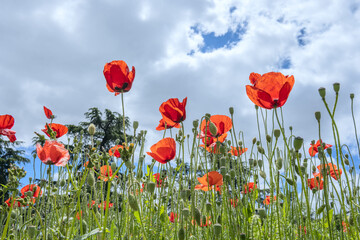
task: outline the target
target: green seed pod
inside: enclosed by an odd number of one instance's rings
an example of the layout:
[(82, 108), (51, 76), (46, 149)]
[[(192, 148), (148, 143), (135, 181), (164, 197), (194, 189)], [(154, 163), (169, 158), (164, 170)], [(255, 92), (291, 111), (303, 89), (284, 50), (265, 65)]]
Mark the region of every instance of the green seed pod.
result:
[(321, 117), (321, 112), (317, 111), (316, 113), (315, 111), (315, 117), (318, 122), (320, 121)]
[(256, 211), (258, 215), (259, 215), (261, 219), (266, 219), (266, 212), (264, 208), (257, 208)]
[(234, 113), (234, 108), (232, 107), (229, 108), (229, 112), (232, 116)]
[(220, 160), (220, 166), (226, 166), (226, 158), (225, 157), (221, 157)]
[(214, 223), (213, 229), (214, 227), (214, 232), (216, 237), (219, 237), (220, 236), (222, 231), (222, 227), (221, 224), (217, 223), (215, 225)]
[(193, 123), (193, 127), (196, 129), (197, 128), (199, 124), (199, 120), (194, 120)]
[(11, 213), (11, 218), (14, 219), (17, 217), (17, 212), (14, 210), (12, 210)]
[(281, 133), (279, 129), (275, 129), (274, 132), (274, 134), (275, 138), (279, 138), (280, 134)]
[(185, 231), (184, 227), (182, 227), (179, 229), (178, 236), (179, 240), (184, 240), (185, 238)]
[(254, 146), (257, 141), (256, 136), (255, 138), (253, 138), (252, 143)]
[(262, 168), (263, 164), (263, 160), (259, 160), (257, 161), (259, 168)]
[(86, 233), (87, 231), (87, 223), (83, 218), (82, 220), (82, 224), (83, 232)]
[(333, 86), (333, 88), (336, 94), (339, 92), (340, 88), (340, 83), (334, 83)]
[(272, 140), (270, 135), (266, 135), (266, 140), (269, 144), (271, 141)]
[(114, 173), (115, 170), (116, 172), (117, 166), (115, 162), (112, 162), (111, 165), (111, 169)]
[(213, 205), (209, 202), (207, 202), (206, 205), (206, 210), (209, 212), (211, 212), (212, 206)]
[(136, 131), (139, 125), (139, 122), (138, 121), (134, 121), (133, 123), (133, 127), (134, 131)]
[(133, 168), (133, 163), (132, 165), (131, 161), (125, 161), (125, 166), (130, 170), (134, 169)]
[(282, 158), (278, 158), (275, 163), (278, 170), (280, 170), (282, 167), (282, 162), (283, 162)]
[(37, 230), (36, 232), (36, 227), (34, 226), (28, 226), (27, 228), (30, 239), (35, 239), (36, 234)]
[(220, 225), (222, 222), (222, 218), (220, 214), (217, 219), (217, 221)]
[(182, 211), (182, 213), (185, 219), (190, 215), (190, 210), (188, 208), (184, 208)]
[(260, 170), (259, 173), (260, 176), (264, 179), (266, 179), (266, 173), (264, 171)]
[(90, 172), (87, 177), (87, 183), (91, 186), (93, 186), (95, 184), (95, 180), (94, 176), (92, 172)]
[(95, 134), (96, 130), (96, 126), (92, 123), (91, 123), (88, 128), (89, 129), (87, 129), (89, 134), (92, 136)]
[(320, 97), (324, 99), (326, 95), (326, 89), (322, 87), (318, 89), (319, 95), (322, 96)]
[(195, 208), (194, 211), (194, 218), (198, 226), (202, 225), (201, 224), (201, 213), (199, 209), (197, 208)]
[(154, 193), (156, 184), (153, 182), (149, 181), (147, 184), (147, 191), (152, 194)]
[(261, 154), (265, 154), (265, 150), (260, 146), (258, 146), (258, 152)]
[(348, 158), (344, 158), (344, 163), (347, 165), (351, 164), (350, 163)]
[(222, 166), (220, 169), (220, 173), (223, 175), (225, 175), (227, 171), (226, 167)]
[(60, 188), (61, 187), (65, 186), (66, 182), (64, 179), (62, 179), (59, 184), (60, 184)]
[(251, 157), (250, 159), (248, 159), (250, 167), (251, 166), (253, 166), (253, 161), (254, 161)]
[(303, 143), (303, 138), (299, 137), (296, 137), (294, 140), (294, 145), (295, 151), (298, 151), (301, 147)]
[(139, 209), (139, 207), (135, 197), (131, 194), (129, 194), (128, 199), (130, 207), (135, 211), (138, 211)]
[(354, 93), (351, 93), (350, 96), (351, 99), (354, 99)]
[(234, 169), (232, 169), (231, 168), (230, 173), (231, 178), (234, 178), (236, 174)]
[(229, 173), (226, 173), (225, 176), (225, 181), (229, 183), (231, 181), (231, 177)]
[(288, 178), (286, 178), (287, 183), (292, 186), (294, 185), (294, 181), (292, 179)]

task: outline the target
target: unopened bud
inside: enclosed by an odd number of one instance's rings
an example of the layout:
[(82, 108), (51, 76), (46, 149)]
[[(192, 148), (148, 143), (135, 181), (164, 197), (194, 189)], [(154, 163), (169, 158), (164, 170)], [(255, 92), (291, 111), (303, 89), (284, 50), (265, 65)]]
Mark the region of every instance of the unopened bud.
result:
[(264, 171), (260, 170), (259, 175), (264, 179), (266, 179), (266, 173)]
[(91, 136), (93, 136), (95, 134), (96, 130), (96, 126), (92, 123), (91, 123), (88, 128), (88, 131)]
[(303, 143), (303, 138), (299, 137), (296, 137), (294, 140), (294, 145), (295, 151), (298, 151), (301, 147)]
[(232, 169), (231, 168), (230, 173), (231, 178), (234, 178), (236, 174), (234, 169)]
[(115, 162), (112, 162), (111, 165), (111, 169), (114, 173), (115, 170), (116, 172), (117, 166)]
[(332, 153), (332, 148), (330, 147), (326, 149), (327, 152), (331, 157)]
[(263, 160), (259, 160), (257, 161), (259, 168), (262, 168), (263, 164)]
[(206, 121), (209, 121), (211, 116), (211, 114), (207, 113), (206, 112), (205, 117)]
[(340, 83), (335, 83), (333, 84), (333, 88), (336, 94), (337, 93), (338, 93), (340, 89)]
[(207, 202), (206, 205), (206, 209), (209, 213), (211, 211), (212, 205), (210, 202)]
[(280, 134), (281, 133), (279, 129), (275, 129), (274, 132), (274, 134), (275, 138), (279, 138)]
[(316, 113), (315, 111), (315, 117), (318, 122), (320, 121), (321, 117), (321, 112), (317, 111)]
[(253, 146), (256, 142), (258, 140), (255, 138), (253, 138), (252, 142)]
[(219, 237), (220, 236), (222, 231), (222, 227), (221, 224), (217, 223), (213, 225), (214, 229), (214, 232), (216, 237)]
[(210, 133), (214, 136), (218, 135), (217, 134), (218, 129), (217, 128), (215, 124), (211, 122), (209, 123), (209, 127)]
[(225, 157), (221, 157), (220, 160), (220, 166), (226, 166), (226, 158)]
[(138, 211), (139, 209), (138, 204), (135, 197), (131, 194), (129, 194), (128, 198), (130, 207), (135, 211)]
[(288, 178), (286, 178), (286, 180), (288, 184), (293, 186), (294, 185), (294, 181), (292, 179)]
[(266, 139), (269, 144), (271, 141), (271, 136), (270, 135), (266, 135)]
[(351, 164), (350, 163), (348, 158), (344, 158), (344, 163), (347, 165)]
[(324, 98), (325, 98), (326, 94), (326, 89), (322, 87), (318, 89), (318, 91), (321, 97)]
[(152, 182), (148, 182), (147, 185), (147, 191), (152, 194), (153, 192), (154, 194), (156, 183)]
[(280, 170), (282, 167), (282, 162), (283, 162), (282, 158), (278, 158), (275, 163), (278, 170)]
[(139, 125), (138, 121), (134, 121), (133, 124), (133, 128), (136, 132), (136, 128), (137, 129)]
[(350, 96), (351, 99), (354, 99), (354, 93), (351, 93)]
[(182, 211), (182, 213), (185, 219), (186, 218), (190, 215), (190, 210), (188, 208), (184, 208)]
[(201, 224), (201, 213), (199, 209), (197, 208), (195, 208), (194, 211), (194, 218), (198, 226), (202, 225)]
[(221, 166), (223, 167), (220, 167), (220, 172), (223, 176), (224, 175), (227, 173), (227, 170), (225, 166)]
[(185, 238), (185, 231), (184, 227), (181, 227), (179, 230), (178, 235), (178, 239), (180, 240), (184, 240)]

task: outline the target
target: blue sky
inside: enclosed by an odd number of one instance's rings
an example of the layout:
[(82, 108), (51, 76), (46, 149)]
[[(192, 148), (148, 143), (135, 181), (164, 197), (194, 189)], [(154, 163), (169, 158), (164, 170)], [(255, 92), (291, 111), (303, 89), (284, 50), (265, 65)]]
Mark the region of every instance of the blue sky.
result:
[[(225, 0), (197, 1), (187, 0), (179, 2), (155, 0), (119, 1), (106, 0), (101, 2), (79, 0), (43, 1), (19, 3), (15, 1), (4, 2), (0, 11), (0, 30), (3, 34), (0, 40), (0, 79), (3, 91), (0, 97), (1, 114), (10, 114), (14, 116), (18, 140), (23, 141), (23, 146), (32, 151), (31, 140), (35, 131), (39, 133), (46, 123), (43, 113), (43, 106), (50, 108), (57, 117), (56, 122), (64, 124), (76, 124), (84, 120), (83, 114), (91, 107), (121, 112), (120, 99), (107, 91), (102, 71), (105, 63), (114, 60), (125, 60), (130, 67), (135, 66), (136, 74), (132, 90), (125, 94), (125, 110), (130, 119), (140, 121), (139, 129), (148, 130), (146, 151), (163, 136), (155, 129), (161, 117), (158, 109), (162, 102), (174, 97), (181, 99), (188, 97), (186, 131), (191, 134), (192, 121), (201, 118), (205, 113), (218, 114), (228, 114), (228, 107), (235, 107), (235, 122), (237, 129), (243, 131), (247, 142), (257, 135), (254, 106), (246, 95), (245, 86), (250, 83), (248, 74), (255, 72), (262, 74), (272, 71), (280, 71), (286, 75), (295, 75), (295, 85), (283, 110), (286, 125), (293, 126), (294, 135), (302, 136), (307, 144), (318, 136), (314, 111), (322, 111), (323, 140), (332, 143), (331, 125), (317, 91), (318, 87), (327, 87), (327, 100), (333, 104), (332, 82), (341, 82), (341, 91), (336, 116), (344, 143), (355, 146), (350, 107), (349, 93), (354, 92), (356, 100), (360, 87), (359, 78), (360, 46), (357, 41), (360, 37), (360, 19), (359, 2), (354, 0), (314, 1), (247, 1)], [(356, 112), (356, 118), (360, 120), (360, 113)]]

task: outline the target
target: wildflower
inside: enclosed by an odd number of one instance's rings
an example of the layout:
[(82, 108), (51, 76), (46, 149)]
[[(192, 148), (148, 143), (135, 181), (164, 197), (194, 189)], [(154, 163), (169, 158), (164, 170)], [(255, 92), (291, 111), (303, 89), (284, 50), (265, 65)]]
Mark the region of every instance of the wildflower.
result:
[(230, 199), (230, 203), (234, 208), (238, 205), (239, 199)]
[[(211, 216), (209, 216), (205, 218), (204, 217), (203, 221), (200, 221), (200, 227), (206, 227), (211, 225), (211, 221), (210, 220)], [(198, 225), (197, 224), (195, 220), (192, 220), (192, 224), (194, 225)]]
[[(106, 165), (105, 165), (100, 168), (100, 176), (97, 178), (102, 180), (104, 181), (108, 181), (111, 176), (112, 178), (113, 173), (111, 167), (110, 167)], [(115, 175), (116, 178), (119, 178), (117, 177), (119, 176)]]
[(340, 177), (342, 173), (342, 169), (340, 169), (338, 170), (336, 165), (335, 165), (331, 163), (327, 163), (329, 164), (321, 165), (317, 166), (317, 167), (319, 170), (321, 174), (324, 171), (321, 169), (326, 169), (328, 175), (329, 173), (332, 177), (336, 180), (338, 180), (338, 177)]
[(316, 177), (308, 179), (308, 185), (311, 190), (315, 188), (319, 189), (317, 190), (322, 190), (323, 188), (323, 180), (321, 180), (321, 177), (317, 176)]
[(195, 189), (200, 190), (207, 191), (214, 188), (212, 187), (215, 186), (216, 186), (216, 191), (219, 191), (221, 186), (223, 185), (223, 176), (219, 173), (217, 171), (213, 171), (206, 174), (202, 177), (198, 178), (198, 180), (200, 183), (200, 185), (196, 185), (195, 188)]
[(52, 131), (56, 132), (56, 138), (59, 138), (66, 134), (68, 132), (68, 128), (65, 126), (61, 124), (53, 123), (49, 124), (46, 124), (44, 129), (41, 130), (49, 137), (51, 137), (51, 136), (48, 130), (48, 127), (52, 129)]
[(187, 101), (187, 97), (186, 96), (180, 104), (179, 99), (175, 98), (170, 99), (165, 102), (163, 102), (159, 108), (160, 113), (161, 113), (164, 120), (168, 125), (172, 126), (185, 120), (186, 118), (186, 113), (185, 109)]
[(175, 213), (174, 215), (174, 212), (171, 212), (169, 217), (169, 221), (173, 223), (174, 223), (176, 218), (178, 218), (177, 214)]
[(110, 156), (114, 156), (118, 158), (122, 157), (121, 156), (119, 150), (119, 149), (123, 149), (124, 147), (121, 145), (117, 145), (115, 146), (111, 148), (110, 147), (109, 154)]
[(157, 161), (163, 164), (165, 164), (171, 160), (174, 159), (176, 152), (176, 144), (174, 139), (172, 138), (164, 138), (155, 144), (151, 146), (150, 151), (151, 149), (151, 152), (147, 152), (147, 154)]
[(220, 151), (217, 147), (216, 143), (214, 144), (213, 144), (209, 146), (205, 147), (205, 144), (202, 144), (199, 146), (205, 148), (207, 152), (217, 154), (221, 153), (220, 152)]
[[(215, 145), (217, 141), (222, 142), (224, 142), (227, 136), (227, 132), (232, 128), (232, 123), (231, 118), (225, 115), (212, 115), (209, 122), (208, 122), (204, 119), (201, 124), (200, 127), (200, 132), (199, 139), (200, 137), (205, 145), (205, 137), (206, 139), (206, 145), (209, 146), (213, 146)], [(213, 124), (215, 131), (215, 133), (210, 131), (210, 124)], [(206, 136), (205, 134), (206, 131)]]
[(257, 189), (257, 185), (253, 182), (250, 182), (243, 186), (244, 189), (245, 190), (240, 193), (245, 194), (246, 194), (251, 192), (256, 189)]
[(343, 231), (343, 232), (347, 232), (347, 230), (349, 226), (345, 221), (342, 221)]
[(53, 119), (54, 117), (54, 116), (51, 110), (47, 108), (44, 106), (43, 105), (44, 111), (44, 112), (47, 118), (49, 119)]
[(104, 75), (107, 83), (107, 89), (111, 92), (115, 92), (115, 96), (119, 94), (121, 92), (127, 92), (131, 89), (133, 81), (134, 81), (135, 73), (135, 69), (133, 65), (131, 73), (126, 63), (127, 62), (121, 60), (117, 60), (119, 61), (114, 61), (105, 64), (103, 72)]
[(238, 148), (231, 146), (231, 151), (228, 152), (230, 153), (234, 156), (239, 156), (241, 155), (248, 150), (248, 148), (244, 148), (240, 147)]
[(16, 135), (15, 137), (16, 132), (10, 129), (14, 126), (14, 118), (10, 115), (0, 115), (0, 135), (3, 135), (8, 137), (11, 143), (12, 142), (16, 141)]
[(30, 196), (35, 198), (41, 196), (42, 194), (41, 188), (35, 184), (31, 184), (24, 186), (21, 190), (22, 197), (23, 196), (25, 196), (27, 192), (32, 192), (32, 196)]
[(89, 202), (88, 205), (89, 208), (94, 206), (96, 202), (94, 201), (96, 200), (92, 200), (90, 204)]
[(99, 208), (104, 208), (105, 211), (107, 209), (105, 208), (109, 208), (113, 207), (113, 203), (107, 203), (105, 200), (104, 202), (99, 204), (98, 207)]
[(80, 220), (80, 216), (84, 215), (82, 213), (82, 211), (76, 213), (76, 217), (79, 221)]
[(284, 105), (294, 84), (294, 76), (285, 76), (279, 72), (270, 72), (265, 74), (261, 75), (257, 73), (251, 73), (249, 77), (250, 81), (252, 85), (246, 85), (246, 91), (248, 96), (253, 103), (258, 106), (267, 109), (271, 109), (275, 107), (280, 107)]
[(157, 173), (152, 176), (155, 178), (156, 182), (157, 185), (156, 185), (158, 188), (161, 187), (163, 181), (164, 180), (160, 179), (160, 173)]
[[(318, 147), (320, 147), (322, 143), (322, 140), (319, 140), (315, 143), (317, 144), (311, 144), (311, 148), (310, 146), (309, 151), (310, 156), (312, 156), (312, 157), (316, 155), (318, 152)], [(324, 150), (330, 147), (331, 147), (333, 146), (329, 144), (325, 144), (324, 149)]]
[(70, 156), (68, 150), (64, 148), (64, 145), (56, 141), (52, 140), (47, 140), (44, 145), (43, 147), (39, 144), (36, 145), (37, 155), (42, 162), (46, 164), (53, 164), (57, 166), (65, 166), (69, 160)]
[(169, 123), (167, 122), (163, 119), (162, 118), (159, 122), (159, 124), (156, 128), (156, 130), (161, 131), (161, 130), (165, 130), (165, 123), (166, 125), (166, 129), (175, 128), (173, 127), (178, 128), (179, 128), (182, 126), (178, 123)]
[[(270, 205), (271, 201), (271, 200), (270, 196), (266, 196), (265, 200), (262, 202), (266, 205)], [(276, 201), (276, 196), (273, 196), (273, 201)]]

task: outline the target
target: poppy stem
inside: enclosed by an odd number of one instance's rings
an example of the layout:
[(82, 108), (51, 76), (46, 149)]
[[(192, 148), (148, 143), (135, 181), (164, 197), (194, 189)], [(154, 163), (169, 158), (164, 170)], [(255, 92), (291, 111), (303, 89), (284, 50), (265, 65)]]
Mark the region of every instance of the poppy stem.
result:
[(126, 134), (125, 119), (125, 115), (124, 104), (123, 93), (123, 89), (121, 90), (121, 94), (122, 110), (123, 126), (124, 138), (126, 146), (127, 146), (127, 139)]

